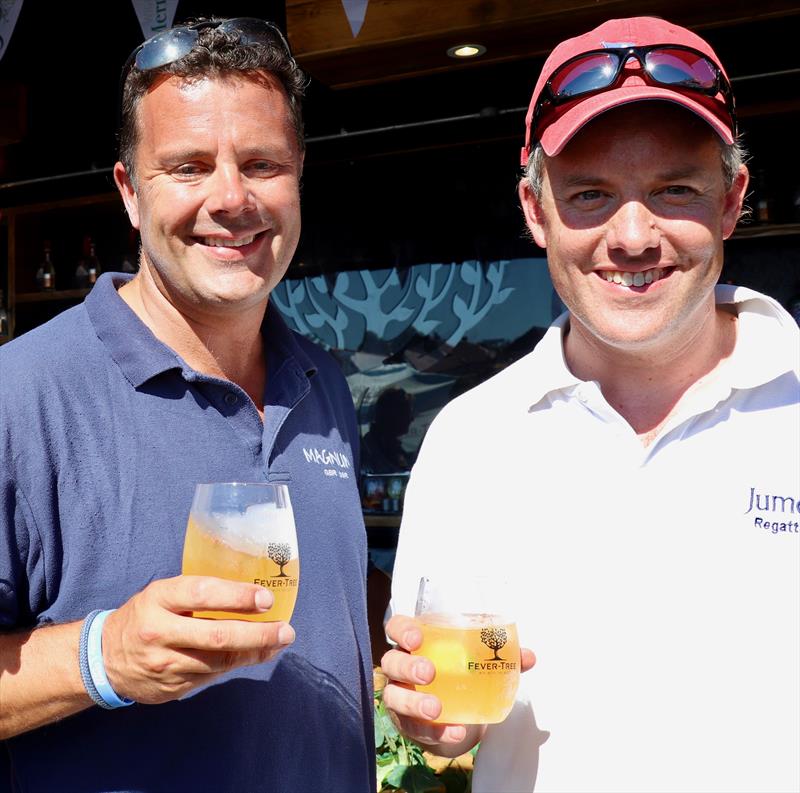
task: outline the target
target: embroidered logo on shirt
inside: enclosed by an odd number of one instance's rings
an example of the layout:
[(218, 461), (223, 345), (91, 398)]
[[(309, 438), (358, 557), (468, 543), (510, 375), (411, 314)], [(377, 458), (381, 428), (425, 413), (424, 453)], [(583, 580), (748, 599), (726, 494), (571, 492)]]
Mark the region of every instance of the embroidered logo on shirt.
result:
[(755, 512), (760, 512), (766, 514), (753, 516), (753, 523), (755, 527), (767, 530), (774, 534), (783, 533), (800, 533), (800, 504), (800, 500), (789, 496), (775, 495), (757, 492), (755, 488), (751, 486), (749, 495), (747, 508), (744, 513), (745, 515)]
[(341, 479), (347, 479), (350, 477), (348, 470), (352, 468), (351, 462), (346, 455), (340, 452), (325, 449), (309, 448), (302, 449), (305, 458), (308, 463), (313, 463), (324, 467), (323, 472), (326, 477), (337, 477)]

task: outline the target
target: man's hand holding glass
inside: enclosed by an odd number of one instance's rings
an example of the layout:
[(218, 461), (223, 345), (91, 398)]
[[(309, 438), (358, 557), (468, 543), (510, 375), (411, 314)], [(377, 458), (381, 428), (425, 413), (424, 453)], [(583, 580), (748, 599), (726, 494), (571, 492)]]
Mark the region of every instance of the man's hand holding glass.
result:
[(536, 658), (531, 650), (520, 648), (507, 586), (503, 582), (484, 578), (466, 577), (458, 582), (421, 581), (414, 617), (394, 615), (386, 625), (387, 636), (397, 647), (384, 655), (381, 664), (388, 681), (383, 691), (383, 700), (403, 734), (442, 756), (457, 757), (480, 741), (488, 724), (503, 721), (512, 710), (520, 674), (533, 667)]

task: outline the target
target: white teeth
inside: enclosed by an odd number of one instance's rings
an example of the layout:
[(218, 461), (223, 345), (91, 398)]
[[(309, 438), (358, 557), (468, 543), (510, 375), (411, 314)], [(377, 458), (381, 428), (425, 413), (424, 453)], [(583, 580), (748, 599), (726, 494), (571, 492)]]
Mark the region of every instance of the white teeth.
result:
[(202, 243), (207, 246), (216, 247), (241, 247), (249, 244), (253, 242), (256, 235), (252, 235), (247, 237), (236, 240), (232, 240), (210, 237), (206, 237), (202, 238)]
[(627, 287), (633, 286), (640, 287), (660, 280), (663, 276), (663, 270), (657, 268), (635, 273), (620, 271), (603, 271), (601, 274), (608, 282), (626, 286)]

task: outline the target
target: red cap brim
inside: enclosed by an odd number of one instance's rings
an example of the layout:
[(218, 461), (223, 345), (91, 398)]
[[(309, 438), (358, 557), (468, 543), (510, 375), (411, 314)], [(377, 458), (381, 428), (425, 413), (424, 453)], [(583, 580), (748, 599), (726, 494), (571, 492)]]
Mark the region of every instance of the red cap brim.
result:
[[(619, 106), (635, 102), (651, 100), (668, 101), (686, 108), (707, 122), (726, 144), (734, 143), (731, 120), (722, 118), (702, 101), (706, 98), (701, 95), (690, 95), (674, 90), (647, 84), (637, 85), (625, 85), (584, 98), (572, 107), (558, 108), (554, 111), (555, 118), (544, 123), (545, 128), (539, 141), (546, 155), (553, 157), (558, 155), (574, 135), (587, 123), (601, 114)], [(719, 101), (709, 97), (706, 101), (715, 103), (719, 107)]]

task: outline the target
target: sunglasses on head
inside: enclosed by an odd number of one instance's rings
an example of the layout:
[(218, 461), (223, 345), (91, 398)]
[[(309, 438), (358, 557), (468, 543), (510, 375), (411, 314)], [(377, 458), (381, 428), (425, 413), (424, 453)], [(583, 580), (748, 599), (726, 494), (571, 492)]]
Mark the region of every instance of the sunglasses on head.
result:
[(642, 78), (654, 85), (695, 92), (712, 98), (721, 92), (731, 119), (732, 131), (736, 134), (735, 106), (730, 83), (717, 65), (707, 55), (686, 46), (663, 44), (638, 47), (633, 46), (592, 50), (575, 56), (557, 68), (546, 82), (538, 98), (531, 126), (531, 141), (536, 139), (535, 132), (544, 110), (588, 95), (604, 91), (616, 86), (629, 59), (635, 58), (642, 68)]
[(142, 72), (160, 68), (176, 61), (189, 54), (197, 42), (201, 30), (213, 28), (238, 36), (243, 45), (256, 43), (276, 45), (291, 57), (290, 49), (286, 40), (279, 28), (269, 21), (248, 17), (242, 17), (218, 21), (203, 21), (187, 25), (173, 27), (157, 34), (136, 47), (128, 58), (122, 71), (123, 83), (132, 65)]

